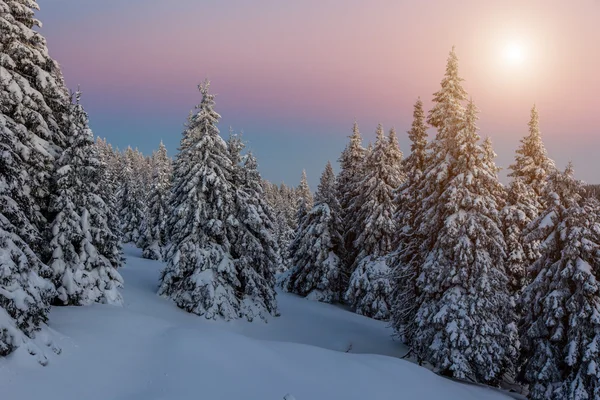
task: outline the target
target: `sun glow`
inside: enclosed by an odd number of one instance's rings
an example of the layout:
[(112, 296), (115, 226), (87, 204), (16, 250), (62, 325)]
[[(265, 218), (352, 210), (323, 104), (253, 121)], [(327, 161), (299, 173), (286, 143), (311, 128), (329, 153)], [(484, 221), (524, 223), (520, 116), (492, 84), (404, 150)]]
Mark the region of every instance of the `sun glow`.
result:
[(510, 42), (505, 45), (504, 52), (504, 57), (507, 63), (512, 66), (516, 66), (521, 65), (525, 62), (526, 56), (526, 52), (524, 47), (521, 43), (517, 42)]

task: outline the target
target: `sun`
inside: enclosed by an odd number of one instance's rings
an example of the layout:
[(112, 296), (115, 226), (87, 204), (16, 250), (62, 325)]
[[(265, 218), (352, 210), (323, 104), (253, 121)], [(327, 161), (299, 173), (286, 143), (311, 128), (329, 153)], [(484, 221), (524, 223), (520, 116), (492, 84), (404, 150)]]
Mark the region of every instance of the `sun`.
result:
[(522, 65), (525, 61), (526, 57), (526, 53), (525, 48), (522, 43), (514, 41), (515, 42), (510, 42), (506, 44), (503, 52), (504, 58), (507, 63), (512, 66), (517, 66)]

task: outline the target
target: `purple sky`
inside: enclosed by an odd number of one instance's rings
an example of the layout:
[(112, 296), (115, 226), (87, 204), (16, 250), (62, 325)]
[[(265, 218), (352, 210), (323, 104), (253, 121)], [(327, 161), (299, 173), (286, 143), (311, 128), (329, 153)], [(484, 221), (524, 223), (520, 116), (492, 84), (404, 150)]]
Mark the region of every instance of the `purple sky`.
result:
[[(310, 0), (296, 1), (256, 0), (201, 1), (193, 0), (38, 0), (42, 10), (38, 13), (52, 56), (60, 62), (69, 87), (81, 85), (94, 132), (122, 148), (130, 145), (150, 154), (162, 138), (173, 156), (188, 112), (200, 99), (195, 85), (208, 76), (217, 95), (217, 110), (223, 117), (221, 131), (226, 137), (229, 125), (243, 133), (259, 160), (264, 178), (296, 184), (304, 167), (314, 188), (327, 160), (336, 161), (356, 118), (366, 139), (372, 140), (377, 122), (398, 129), (404, 152), (409, 151), (404, 133), (410, 125), (414, 100), (420, 95), (428, 108), (442, 77), (448, 52), (455, 44), (465, 85), (481, 112), (479, 124), (482, 136), (492, 136), (500, 167), (509, 166), (520, 138), (526, 134), (529, 111), (534, 101), (538, 106), (545, 143), (550, 154), (561, 168), (572, 159), (579, 177), (589, 182), (600, 182), (600, 140), (598, 100), (600, 89), (600, 31), (597, 27), (600, 1), (519, 0), (491, 1)], [(505, 48), (515, 42), (523, 50), (523, 63), (515, 66), (505, 58)]]

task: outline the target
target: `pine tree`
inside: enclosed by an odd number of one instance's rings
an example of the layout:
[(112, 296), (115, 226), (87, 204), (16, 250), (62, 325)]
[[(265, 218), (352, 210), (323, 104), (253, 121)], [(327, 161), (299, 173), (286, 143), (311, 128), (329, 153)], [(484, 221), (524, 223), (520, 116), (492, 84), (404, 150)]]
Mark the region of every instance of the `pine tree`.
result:
[(144, 193), (143, 182), (140, 175), (140, 155), (129, 146), (124, 153), (123, 185), (120, 194), (120, 218), (122, 226), (123, 240), (126, 243), (130, 242), (137, 243), (141, 235), (140, 230), (144, 217), (145, 210), (144, 201)]
[[(434, 94), (434, 106), (430, 111), (426, 121), (437, 130), (436, 138), (424, 149), (424, 137), (416, 145), (417, 135), (413, 141), (413, 152), (417, 149), (419, 158), (415, 163), (420, 161), (425, 169), (415, 175), (415, 179), (411, 178), (410, 166), (406, 166), (409, 178), (408, 182), (413, 182), (412, 187), (404, 189), (399, 200), (401, 213), (398, 219), (405, 227), (406, 231), (400, 231), (398, 255), (393, 273), (395, 284), (393, 298), (397, 308), (392, 319), (392, 324), (401, 338), (410, 346), (420, 360), (427, 355), (419, 349), (415, 337), (418, 333), (420, 322), (418, 314), (426, 295), (423, 291), (423, 266), (437, 238), (430, 233), (437, 233), (444, 222), (432, 220), (428, 214), (440, 206), (440, 190), (449, 182), (450, 166), (453, 156), (449, 151), (455, 144), (457, 135), (464, 122), (465, 109), (461, 103), (467, 99), (467, 94), (461, 84), (463, 80), (458, 73), (458, 59), (453, 48), (448, 57), (445, 75), (441, 83), (441, 89)], [(414, 121), (418, 128), (412, 132), (418, 135), (426, 130), (422, 121), (421, 110), (415, 108)], [(411, 210), (404, 206), (414, 205)], [(410, 286), (414, 279), (415, 287)]]
[(147, 218), (148, 212), (147, 208), (150, 192), (154, 167), (152, 163), (152, 157), (145, 157), (143, 153), (136, 148), (133, 155), (133, 178), (135, 182), (136, 197), (137, 201), (133, 203), (138, 205), (140, 214), (136, 219), (138, 222), (137, 227), (132, 225), (132, 241), (137, 247), (142, 248), (144, 239), (143, 236), (147, 229)]
[[(337, 193), (336, 189), (337, 185), (336, 177), (331, 162), (328, 161), (321, 177), (317, 192), (315, 198), (315, 203), (325, 203), (329, 205), (331, 211), (334, 215), (334, 219), (340, 219), (341, 211), (340, 205), (337, 197)], [(341, 222), (337, 229), (341, 229)]]
[(400, 148), (395, 128), (393, 128), (389, 131), (388, 138), (388, 144), (386, 148), (386, 156), (388, 159), (389, 169), (394, 172), (395, 177), (399, 182), (398, 187), (406, 181), (406, 175), (403, 167), (404, 161), (404, 156)]
[(362, 139), (357, 122), (354, 122), (353, 131), (349, 142), (339, 158), (340, 170), (337, 179), (337, 196), (339, 200), (341, 210), (342, 232), (343, 232), (344, 244), (341, 255), (344, 263), (344, 277), (347, 282), (351, 274), (351, 268), (358, 253), (354, 246), (354, 242), (361, 232), (357, 231), (356, 218), (360, 204), (357, 199), (360, 193), (361, 183), (364, 177), (364, 165), (366, 150), (362, 145)]
[[(48, 210), (48, 201), (55, 160), (62, 152), (66, 138), (68, 95), (59, 66), (49, 55), (45, 38), (33, 29), (41, 24), (33, 15), (38, 6), (34, 0), (18, 1), (0, 0), (0, 260), (0, 356), (6, 356), (20, 346), (26, 344), (46, 320), (50, 301), (54, 296), (54, 288), (49, 280), (50, 270), (42, 261), (47, 251), (41, 232), (45, 229)], [(40, 363), (47, 362), (42, 354)], [(31, 354), (38, 351), (30, 348)]]
[[(209, 93), (209, 85), (207, 81), (198, 87), (203, 97), (201, 103), (190, 117), (180, 145), (180, 151), (175, 160), (171, 200), (172, 208), (168, 230), (172, 242), (167, 255), (167, 265), (161, 276), (159, 294), (171, 298), (180, 307), (188, 311), (211, 319), (220, 317), (226, 319), (263, 317), (275, 310), (274, 300), (268, 297), (272, 294), (269, 258), (273, 250), (261, 241), (262, 249), (257, 249), (257, 242), (268, 239), (266, 232), (250, 232), (257, 220), (250, 220), (248, 214), (241, 221), (239, 216), (250, 211), (256, 199), (248, 198), (248, 209), (239, 208), (238, 196), (248, 192), (240, 188), (241, 170), (232, 164), (232, 154), (224, 140), (220, 137), (217, 124), (221, 116), (214, 111), (214, 95)], [(240, 246), (250, 246), (247, 253), (240, 251)], [(258, 262), (250, 270), (246, 268), (251, 262)], [(256, 190), (254, 179), (250, 186)], [(257, 177), (256, 184), (261, 182)]]
[(375, 145), (365, 162), (365, 176), (362, 182), (358, 200), (360, 204), (355, 223), (359, 226), (353, 230), (360, 233), (354, 244), (355, 248), (360, 249), (357, 260), (372, 255), (376, 257), (386, 255), (393, 250), (394, 237), (397, 229), (394, 217), (396, 210), (394, 199), (394, 192), (404, 180), (404, 176), (401, 166), (402, 154), (398, 147), (394, 131), (392, 130), (389, 138), (384, 137), (383, 128), (380, 124), (376, 132), (377, 137)]
[(97, 138), (96, 145), (98, 152), (98, 157), (102, 165), (100, 181), (100, 186), (102, 189), (100, 195), (110, 210), (107, 216), (107, 223), (109, 231), (115, 236), (113, 245), (113, 249), (118, 249), (118, 254), (108, 257), (112, 264), (120, 267), (124, 261), (122, 253), (121, 244), (122, 240), (121, 223), (119, 216), (120, 209), (118, 200), (120, 183), (120, 156), (118, 151), (114, 151), (111, 145), (104, 139)]
[(503, 265), (506, 248), (500, 225), (498, 197), (494, 195), (500, 191), (496, 168), (492, 168), (480, 145), (476, 124), (476, 109), (471, 101), (465, 111), (461, 103), (466, 97), (458, 72), (458, 61), (453, 49), (450, 55), (441, 90), (435, 94), (435, 104), (429, 115), (429, 122), (439, 130), (430, 147), (432, 158), (419, 187), (424, 197), (423, 211), (418, 217), (420, 236), (425, 239), (421, 246), (423, 264), (417, 282), (420, 295), (418, 301), (419, 309), (416, 315), (417, 325), (412, 344), (419, 357), (431, 363), (438, 372), (462, 379), (471, 379), (481, 383), (496, 384), (507, 373), (512, 372), (518, 345), (513, 303), (508, 290), (508, 280)]
[(145, 229), (139, 241), (140, 246), (143, 250), (143, 257), (155, 260), (161, 260), (166, 248), (168, 240), (167, 231), (167, 219), (169, 208), (168, 202), (170, 193), (172, 168), (170, 159), (167, 154), (167, 150), (161, 140), (158, 151), (153, 154), (153, 167), (154, 167), (152, 188), (150, 193), (146, 216)]
[(408, 132), (408, 136), (411, 143), (411, 153), (404, 161), (403, 167), (407, 178), (397, 191), (396, 202), (398, 209), (396, 220), (399, 228), (397, 249), (390, 260), (392, 292), (391, 296), (392, 310), (391, 320), (394, 330), (403, 342), (410, 345), (415, 331), (415, 319), (418, 308), (418, 293), (417, 281), (422, 263), (419, 248), (423, 240), (419, 236), (419, 227), (416, 223), (423, 201), (422, 193), (418, 187), (422, 180), (428, 162), (427, 145), (427, 129), (422, 101), (418, 99), (414, 106), (412, 127)]
[(572, 399), (577, 400), (598, 398), (600, 394), (600, 372), (597, 365), (600, 348), (600, 286), (597, 279), (600, 272), (600, 233), (599, 204), (594, 200), (581, 201), (582, 185), (573, 178), (573, 170), (570, 164), (564, 173), (553, 172), (546, 187), (545, 202), (548, 207), (532, 224), (531, 234), (541, 240), (541, 256), (534, 264), (532, 269), (536, 274), (534, 279), (524, 292), (523, 350), (522, 354), (524, 378), (530, 385), (530, 398), (535, 399)]
[(306, 172), (307, 171), (303, 170), (301, 180), (299, 185), (296, 190), (297, 202), (297, 224), (300, 225), (305, 217), (312, 208), (314, 203), (313, 195), (308, 184)]
[(297, 216), (297, 204), (293, 194), (295, 190), (282, 183), (279, 187), (274, 186), (274, 190), (276, 198), (274, 207), (276, 224), (277, 240), (282, 261), (278, 272), (283, 272), (289, 269), (290, 259), (291, 258), (289, 248), (295, 236), (297, 225), (296, 214)]
[[(284, 288), (288, 291), (318, 301), (332, 303), (340, 300), (340, 295), (343, 291), (341, 263), (338, 254), (342, 242), (342, 238), (338, 230), (340, 224), (339, 217), (331, 210), (337, 207), (335, 193), (336, 185), (332, 169), (326, 167), (321, 179), (315, 205), (302, 221), (298, 227), (295, 238), (290, 247), (290, 251), (292, 258), (292, 266)], [(332, 202), (331, 206), (328, 202)]]
[(539, 256), (537, 240), (533, 246), (525, 240), (524, 233), (531, 222), (538, 216), (539, 204), (535, 202), (536, 196), (531, 187), (525, 184), (521, 178), (515, 178), (510, 184), (507, 191), (507, 205), (503, 208), (502, 213), (503, 230), (507, 247), (506, 269), (510, 279), (511, 292), (515, 294), (518, 298), (520, 293), (527, 283), (527, 269)]
[(539, 212), (542, 212), (545, 207), (542, 200), (546, 183), (548, 177), (556, 168), (553, 161), (548, 158), (546, 150), (543, 143), (539, 127), (539, 115), (536, 107), (534, 106), (531, 111), (531, 117), (529, 123), (529, 135), (522, 139), (520, 148), (516, 152), (515, 163), (509, 167), (511, 170), (510, 177), (522, 179), (523, 183), (532, 189), (536, 197), (533, 201), (540, 204)]
[(397, 226), (394, 217), (396, 210), (396, 205), (394, 201), (394, 194), (405, 178), (402, 168), (402, 153), (399, 148), (395, 130), (391, 130), (387, 139), (383, 136), (383, 129), (380, 124), (377, 129), (377, 139), (373, 150), (368, 156), (365, 162), (365, 178), (361, 186), (361, 191), (359, 197), (360, 205), (357, 221), (359, 228), (353, 228), (361, 232), (354, 244), (355, 248), (360, 249), (353, 270), (345, 296), (346, 300), (359, 314), (380, 319), (388, 319), (391, 307), (391, 286), (389, 282), (389, 270), (386, 256), (393, 250)]
[(243, 308), (242, 314), (250, 320), (259, 317), (266, 320), (268, 315), (277, 315), (277, 306), (275, 290), (275, 272), (280, 269), (281, 260), (275, 235), (276, 229), (273, 219), (273, 212), (265, 200), (261, 184), (261, 179), (256, 158), (250, 153), (244, 157), (243, 164), (239, 154), (243, 146), (236, 146), (242, 144), (241, 140), (229, 140), (230, 147), (238, 147), (233, 152), (234, 175), (237, 176), (236, 189), (236, 213), (239, 224), (231, 251), (240, 279), (240, 291), (245, 295), (241, 303)]
[(427, 122), (439, 131), (435, 139), (443, 140), (455, 137), (460, 129), (464, 120), (464, 108), (462, 102), (467, 100), (467, 94), (462, 85), (463, 80), (458, 73), (458, 58), (453, 47), (448, 57), (445, 75), (441, 83), (441, 89), (434, 94), (434, 106), (429, 112)]
[(45, 278), (50, 276), (50, 270), (31, 249), (28, 243), (36, 243), (40, 234), (29, 218), (34, 208), (31, 197), (23, 189), (29, 184), (28, 167), (23, 156), (23, 140), (28, 134), (27, 128), (0, 113), (0, 199), (0, 258), (2, 262), (0, 266), (0, 356), (6, 356), (28, 341), (47, 319), (50, 301), (55, 293), (53, 285)]
[[(287, 187), (283, 184), (279, 186), (263, 179), (262, 185), (265, 199), (273, 213), (273, 219), (275, 230), (275, 236), (279, 248), (281, 261), (278, 265), (278, 270), (275, 272), (284, 272), (288, 269), (289, 255), (289, 247), (293, 238), (295, 227), (290, 226), (288, 219), (289, 209), (287, 193)], [(296, 221), (294, 216), (291, 221)]]
[[(39, 9), (35, 0), (2, 0), (0, 4), (0, 113), (25, 128), (21, 139), (27, 154), (23, 159), (27, 168), (28, 180), (25, 184), (31, 198), (32, 209), (28, 211), (29, 219), (41, 233), (46, 227), (51, 183), (55, 159), (59, 156), (65, 146), (68, 127), (69, 96), (58, 63), (49, 56), (45, 38), (33, 29), (42, 24), (34, 17), (34, 11)], [(40, 258), (46, 256), (46, 246), (36, 241), (28, 243)]]
[(387, 321), (391, 317), (392, 290), (393, 292), (392, 282), (390, 276), (391, 271), (389, 265), (391, 259), (389, 255), (377, 257), (372, 255), (361, 258), (351, 278), (345, 296), (346, 300), (353, 308), (357, 314), (363, 315), (375, 319)]
[(90, 128), (89, 130), (87, 115), (79, 103), (80, 93), (77, 93), (77, 101), (72, 107), (71, 119), (72, 125), (69, 137), (69, 145), (58, 160), (54, 196), (50, 204), (50, 211), (55, 214), (49, 229), (49, 240), (52, 256), (48, 263), (53, 271), (53, 278), (57, 291), (56, 303), (66, 305), (85, 305), (97, 302), (112, 304), (121, 304), (122, 298), (117, 289), (122, 286), (122, 279), (111, 260), (120, 253), (118, 240), (108, 227), (108, 215), (111, 211), (100, 195), (101, 189), (99, 185), (102, 167)]

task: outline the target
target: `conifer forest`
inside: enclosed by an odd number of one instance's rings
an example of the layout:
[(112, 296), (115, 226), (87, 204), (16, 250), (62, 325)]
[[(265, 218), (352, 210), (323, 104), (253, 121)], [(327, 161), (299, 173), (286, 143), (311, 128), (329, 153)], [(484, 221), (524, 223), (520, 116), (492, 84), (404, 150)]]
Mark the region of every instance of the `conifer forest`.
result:
[[(413, 99), (412, 125), (399, 127), (365, 126), (349, 119), (345, 148), (323, 166), (318, 186), (310, 188), (307, 171), (297, 170), (297, 185), (271, 182), (261, 177), (261, 162), (245, 142), (252, 137), (222, 126), (218, 100), (208, 79), (198, 76), (197, 104), (184, 124), (177, 149), (158, 142), (152, 154), (144, 154), (133, 144), (121, 149), (89, 127), (95, 116), (86, 112), (86, 88), (69, 88), (45, 38), (40, 34), (36, 0), (0, 0), (0, 398), (209, 399), (301, 400), (370, 398), (493, 399), (600, 399), (600, 202), (596, 187), (579, 180), (572, 164), (559, 169), (544, 145), (545, 110), (532, 104), (518, 146), (502, 179), (492, 138), (478, 128), (480, 108), (465, 88), (458, 47), (449, 49), (446, 65), (440, 65), (438, 90)], [(98, 397), (105, 386), (49, 388), (43, 385), (62, 369), (73, 372), (92, 364), (95, 378), (126, 389)], [(227, 386), (246, 380), (258, 375), (289, 386), (272, 395), (246, 385), (247, 398)], [(123, 351), (133, 371), (149, 376), (144, 391), (124, 378), (131, 372), (110, 372)], [(371, 373), (356, 354), (385, 356), (378, 368), (387, 372)], [(363, 378), (366, 392), (343, 392), (344, 382)], [(187, 392), (168, 375), (178, 376), (193, 387)], [(401, 378), (406, 391), (386, 386)], [(287, 364), (283, 361), (302, 356), (306, 364)], [(288, 365), (299, 386), (282, 372)], [(363, 140), (363, 132), (374, 133), (374, 142)], [(129, 335), (132, 345), (116, 345)], [(316, 348), (336, 350), (335, 357)], [(315, 376), (299, 373), (312, 368)], [(148, 368), (160, 364), (160, 373)]]

